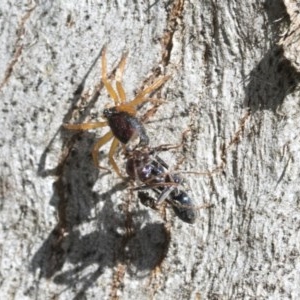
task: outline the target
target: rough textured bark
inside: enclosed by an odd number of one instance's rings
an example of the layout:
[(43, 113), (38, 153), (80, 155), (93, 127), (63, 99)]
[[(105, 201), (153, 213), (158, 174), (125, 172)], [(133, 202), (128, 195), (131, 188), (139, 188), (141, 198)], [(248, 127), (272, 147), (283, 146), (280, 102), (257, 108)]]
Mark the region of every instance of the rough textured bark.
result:
[[(299, 252), (300, 198), (299, 163), (299, 50), (299, 12), (295, 1), (215, 1), (91, 1), (42, 1), (18, 5), (9, 0), (1, 4), (0, 50), (1, 136), (1, 264), (0, 299), (208, 299), (300, 299)], [(189, 128), (190, 132), (182, 148), (174, 153), (166, 153), (165, 158), (172, 166), (183, 157), (181, 169), (193, 171), (216, 171), (210, 176), (195, 174), (187, 175), (191, 194), (199, 206), (207, 203), (211, 208), (199, 209), (196, 225), (188, 225), (179, 220), (168, 206), (159, 213), (141, 205), (126, 183), (114, 174), (95, 169), (90, 154), (92, 144), (108, 130), (79, 133), (62, 131), (62, 122), (81, 122), (101, 119), (101, 112), (107, 103), (112, 103), (100, 83), (100, 50), (107, 44), (108, 68), (113, 71), (124, 51), (130, 51), (123, 82), (129, 98), (159, 75), (169, 74), (173, 77), (153, 97), (166, 99), (146, 127), (153, 145), (180, 142), (182, 132)], [(101, 162), (107, 163), (107, 147), (100, 154)], [(116, 159), (122, 170), (124, 162), (120, 152)]]

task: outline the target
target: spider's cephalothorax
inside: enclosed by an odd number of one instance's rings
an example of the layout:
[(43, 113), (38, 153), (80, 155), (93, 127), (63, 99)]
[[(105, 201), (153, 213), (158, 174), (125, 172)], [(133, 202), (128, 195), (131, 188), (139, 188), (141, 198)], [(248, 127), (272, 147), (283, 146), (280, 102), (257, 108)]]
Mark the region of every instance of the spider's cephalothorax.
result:
[(86, 130), (109, 126), (111, 130), (108, 132), (94, 145), (92, 153), (94, 164), (100, 168), (106, 169), (99, 165), (98, 158), (98, 153), (100, 148), (109, 141), (113, 139), (108, 155), (110, 163), (119, 176), (122, 176), (113, 156), (120, 142), (125, 145), (133, 139), (139, 138), (139, 145), (147, 145), (149, 141), (148, 137), (142, 124), (136, 117), (136, 107), (141, 104), (152, 99), (145, 97), (163, 85), (163, 83), (169, 79), (169, 76), (163, 76), (159, 78), (150, 85), (136, 95), (134, 99), (126, 103), (126, 95), (121, 82), (123, 73), (124, 72), (127, 54), (123, 55), (116, 72), (116, 89), (113, 88), (107, 77), (106, 48), (104, 48), (102, 52), (102, 82), (114, 102), (115, 106), (104, 110), (103, 114), (107, 121), (78, 124), (64, 124), (64, 128), (72, 130)]

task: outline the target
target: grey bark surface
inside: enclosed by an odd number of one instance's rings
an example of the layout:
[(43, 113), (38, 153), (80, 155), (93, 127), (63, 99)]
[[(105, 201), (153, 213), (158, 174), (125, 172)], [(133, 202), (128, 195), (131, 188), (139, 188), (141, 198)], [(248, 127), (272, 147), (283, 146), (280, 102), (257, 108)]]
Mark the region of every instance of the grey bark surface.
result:
[[(0, 6), (0, 27), (1, 163), (0, 299), (300, 299), (300, 235), (299, 129), (300, 125), (299, 87), (299, 14), (296, 1), (179, 1), (91, 1), (53, 1), (23, 2), (5, 1)], [(209, 175), (187, 174), (186, 179), (190, 188), (188, 192), (199, 206), (211, 205), (198, 210), (197, 222), (193, 225), (186, 224), (176, 217), (169, 207), (156, 211), (142, 205), (126, 183), (115, 174), (94, 167), (90, 153), (93, 145), (108, 129), (74, 132), (62, 131), (61, 124), (101, 120), (103, 107), (113, 103), (101, 85), (100, 52), (106, 44), (109, 73), (115, 68), (124, 52), (129, 51), (123, 82), (129, 100), (158, 75), (169, 74), (172, 78), (152, 97), (165, 99), (146, 126), (152, 145), (180, 142), (183, 131), (190, 129), (183, 147), (176, 151), (162, 154), (171, 167), (184, 157), (179, 169), (200, 172), (219, 170)], [(107, 165), (108, 144), (99, 153), (101, 165)], [(116, 157), (119, 167), (125, 173), (121, 151)], [(148, 108), (150, 104), (140, 110), (140, 115)]]

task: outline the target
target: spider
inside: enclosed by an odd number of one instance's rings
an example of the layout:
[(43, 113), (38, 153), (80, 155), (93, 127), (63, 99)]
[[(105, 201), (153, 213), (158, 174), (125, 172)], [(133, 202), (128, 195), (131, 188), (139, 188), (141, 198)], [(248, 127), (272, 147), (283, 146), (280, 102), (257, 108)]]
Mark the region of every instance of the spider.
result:
[(115, 106), (104, 109), (103, 116), (107, 121), (89, 123), (75, 124), (63, 124), (63, 127), (70, 130), (79, 130), (83, 131), (108, 126), (110, 127), (110, 131), (106, 133), (103, 137), (99, 139), (93, 147), (92, 154), (93, 161), (96, 166), (102, 169), (107, 169), (107, 168), (100, 166), (98, 160), (98, 150), (112, 139), (112, 141), (108, 155), (109, 161), (116, 173), (121, 177), (123, 177), (113, 157), (119, 143), (125, 145), (130, 141), (139, 137), (139, 145), (145, 146), (150, 142), (142, 123), (136, 116), (137, 111), (136, 107), (141, 104), (148, 101), (153, 101), (153, 99), (145, 97), (160, 87), (171, 77), (169, 76), (163, 76), (159, 78), (153, 83), (137, 94), (133, 100), (126, 102), (126, 95), (121, 82), (125, 67), (127, 57), (127, 53), (122, 56), (119, 66), (116, 72), (116, 91), (108, 80), (107, 75), (106, 46), (102, 51), (101, 64), (102, 62), (102, 81), (110, 97), (113, 99)]

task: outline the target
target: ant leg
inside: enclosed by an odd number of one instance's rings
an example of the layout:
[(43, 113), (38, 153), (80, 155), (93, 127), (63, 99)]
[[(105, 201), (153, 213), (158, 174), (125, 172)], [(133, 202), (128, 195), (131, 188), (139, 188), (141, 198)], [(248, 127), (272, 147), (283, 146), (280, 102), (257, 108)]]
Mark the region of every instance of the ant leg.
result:
[(86, 131), (84, 130), (94, 129), (96, 128), (108, 126), (107, 122), (95, 122), (93, 123), (72, 124), (63, 124), (63, 126), (65, 129), (74, 130), (81, 130)]
[(227, 145), (224, 143), (222, 147), (220, 158), (221, 162), (211, 170), (210, 171), (202, 172), (190, 172), (192, 171), (186, 172), (181, 172), (184, 173), (188, 174), (205, 175), (211, 176), (214, 174), (219, 174), (223, 172), (226, 166), (227, 161), (226, 160), (227, 152), (233, 145), (237, 145), (240, 141), (241, 135), (243, 135), (245, 128), (247, 119), (251, 116), (251, 111), (247, 110), (245, 115), (239, 120), (239, 126), (237, 130), (233, 135), (233, 136)]
[(119, 140), (116, 138), (114, 138), (109, 151), (109, 161), (115, 171), (118, 175), (119, 176), (123, 178), (125, 177), (123, 176), (122, 176), (120, 171), (113, 157), (114, 154), (119, 143)]
[(155, 158), (158, 163), (166, 169), (170, 168), (169, 167), (166, 162), (156, 155), (155, 154)]
[(169, 188), (165, 188), (160, 194), (157, 200), (156, 201), (156, 206), (161, 205), (161, 203), (165, 201), (173, 191), (174, 191), (175, 187), (167, 187)]
[(116, 105), (119, 103), (119, 99), (117, 94), (109, 82), (108, 83), (107, 76), (107, 71), (106, 54), (106, 47), (105, 47), (102, 52), (102, 59), (101, 57), (102, 65), (102, 81), (108, 92), (110, 96), (114, 101)]
[(98, 152), (101, 147), (105, 144), (112, 138), (113, 138), (113, 135), (111, 131), (110, 131), (107, 133), (101, 138), (99, 140), (94, 146), (92, 152), (93, 161), (95, 165), (96, 166), (102, 169), (108, 170), (108, 169), (99, 165)]
[(123, 87), (121, 81), (122, 81), (122, 77), (124, 72), (126, 61), (128, 55), (127, 51), (125, 54), (123, 54), (121, 61), (119, 64), (119, 67), (116, 73), (116, 86), (120, 101), (123, 103), (126, 101), (126, 95)]
[[(155, 185), (151, 185), (151, 186), (144, 185), (134, 188), (133, 190), (137, 191), (148, 190), (146, 189), (151, 189), (158, 194), (158, 198), (155, 200), (154, 201), (154, 205), (157, 207), (161, 205), (169, 196), (174, 190), (177, 186), (177, 184), (173, 185), (169, 185), (171, 186), (166, 185), (166, 187), (161, 190), (159, 189), (154, 189)], [(165, 185), (163, 184), (161, 184), (157, 187), (161, 187), (160, 188)]]
[(191, 130), (189, 129), (185, 130), (182, 134), (182, 138), (180, 144), (163, 144), (158, 146), (152, 149), (155, 150), (153, 151), (160, 152), (167, 151), (172, 149), (176, 149), (182, 147), (184, 143), (184, 141), (188, 132)]
[(165, 76), (160, 78), (151, 85), (142, 91), (131, 101), (128, 103), (132, 106), (137, 106), (137, 105), (150, 100), (148, 99), (144, 99), (145, 96), (158, 88), (163, 85), (163, 83), (167, 81), (170, 77), (171, 76)]

